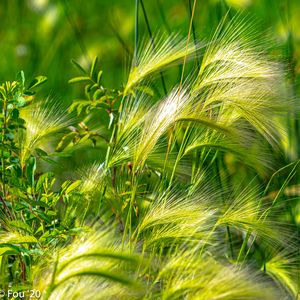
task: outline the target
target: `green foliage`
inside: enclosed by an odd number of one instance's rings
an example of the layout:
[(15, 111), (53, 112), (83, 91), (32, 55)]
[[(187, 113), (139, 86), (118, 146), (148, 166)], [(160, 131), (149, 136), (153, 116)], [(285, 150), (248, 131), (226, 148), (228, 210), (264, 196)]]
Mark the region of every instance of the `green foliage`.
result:
[[(96, 57), (88, 70), (73, 59), (73, 64), (80, 74), (68, 81), (72, 84), (84, 84), (83, 93), (85, 98), (75, 99), (68, 109), (60, 102), (49, 99), (38, 101), (32, 90), (45, 81), (45, 77), (37, 77), (26, 89), (24, 73), (19, 73), (17, 81), (4, 83), (0, 88), (1, 102), (1, 173), (0, 288), (7, 289), (11, 286), (20, 291), (26, 287), (42, 291), (42, 299), (145, 299), (295, 299), (299, 292), (299, 221), (299, 160), (291, 161), (283, 155), (285, 144), (292, 138), (284, 131), (285, 121), (297, 107), (290, 99), (290, 90), (282, 64), (269, 56), (266, 37), (256, 33), (254, 23), (241, 15), (229, 16), (224, 17), (210, 40), (202, 43), (191, 40), (193, 21), (191, 17), (189, 34), (184, 40), (174, 36), (155, 39), (151, 34), (149, 42), (138, 44), (138, 28), (136, 28), (136, 55), (123, 88), (115, 89), (105, 88)], [(182, 63), (179, 80), (169, 88), (164, 84), (165, 72)], [(83, 162), (83, 166), (76, 173), (64, 160), (66, 156)], [(162, 98), (156, 76), (160, 72), (166, 94)], [(92, 165), (84, 165), (84, 159), (90, 156), (93, 148), (95, 154)]]
[[(48, 117), (42, 109), (35, 106), (34, 89), (45, 82), (46, 78), (42, 76), (38, 77), (26, 88), (25, 83), (25, 77), (23, 71), (17, 75), (19, 81), (7, 82), (1, 85), (1, 197), (1, 241), (0, 245), (1, 251), (1, 288), (6, 288), (12, 283), (25, 285), (31, 282), (31, 265), (43, 257), (45, 248), (67, 241), (72, 234), (70, 230), (73, 225), (70, 220), (64, 221), (57, 208), (59, 203), (66, 203), (73, 191), (74, 182), (65, 182), (58, 191), (53, 190), (55, 179), (53, 173), (37, 173), (37, 163), (47, 154), (44, 150), (37, 148), (39, 140), (43, 137), (60, 129), (59, 120), (52, 115)], [(27, 120), (27, 113), (33, 118)], [(48, 110), (47, 114), (52, 112)]]
[(116, 97), (120, 93), (113, 90), (105, 89), (102, 85), (101, 81), (102, 77), (102, 70), (97, 72), (97, 65), (98, 59), (96, 56), (90, 68), (90, 72), (88, 74), (76, 61), (72, 60), (73, 65), (81, 71), (84, 72), (85, 76), (77, 77), (70, 79), (68, 83), (77, 83), (86, 82), (85, 89), (84, 87), (86, 99), (81, 101), (81, 99), (73, 101), (73, 103), (69, 109), (69, 113), (76, 109), (78, 116), (83, 112), (88, 113), (94, 109), (105, 109), (109, 114), (113, 113), (113, 107), (116, 101)]

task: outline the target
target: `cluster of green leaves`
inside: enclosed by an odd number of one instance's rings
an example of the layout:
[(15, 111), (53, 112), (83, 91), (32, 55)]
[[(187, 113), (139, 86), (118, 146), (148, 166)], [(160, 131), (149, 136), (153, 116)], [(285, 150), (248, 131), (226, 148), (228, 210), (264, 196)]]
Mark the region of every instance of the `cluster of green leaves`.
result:
[[(0, 245), (0, 288), (5, 289), (12, 285), (16, 291), (32, 282), (31, 273), (31, 267), (33, 263), (43, 257), (44, 249), (69, 239), (71, 230), (73, 229), (72, 218), (63, 221), (57, 208), (58, 202), (68, 203), (68, 198), (72, 192), (76, 188), (76, 184), (69, 181), (63, 183), (57, 191), (53, 189), (56, 180), (54, 174), (47, 172), (37, 173), (37, 161), (45, 156), (46, 152), (39, 148), (36, 143), (28, 143), (26, 138), (27, 122), (22, 116), (24, 110), (30, 110), (34, 102), (35, 89), (47, 80), (45, 76), (36, 77), (27, 87), (25, 83), (25, 77), (22, 70), (18, 75), (16, 81), (6, 82), (0, 86), (0, 99), (1, 113), (0, 117), (1, 137), (1, 147), (0, 151), (1, 163), (1, 190), (0, 219), (1, 229), (0, 234), (1, 238)], [(38, 128), (39, 132), (45, 128)], [(35, 122), (38, 120), (30, 120)]]
[(85, 82), (86, 84), (84, 89), (85, 93), (86, 99), (78, 100), (74, 100), (72, 105), (70, 106), (69, 111), (71, 112), (76, 109), (79, 116), (83, 110), (86, 114), (87, 113), (94, 109), (98, 109), (102, 108), (107, 110), (109, 114), (112, 113), (113, 107), (115, 103), (117, 95), (118, 97), (120, 93), (113, 90), (104, 88), (101, 83), (102, 75), (102, 70), (97, 72), (97, 67), (98, 59), (96, 56), (91, 66), (90, 72), (86, 72), (76, 61), (72, 60), (73, 65), (82, 72), (84, 76), (75, 77), (69, 80), (69, 83), (78, 83)]
[(8, 82), (3, 83), (0, 88), (1, 98), (1, 117), (0, 121), (1, 131), (1, 165), (2, 167), (1, 174), (3, 182), (10, 180), (14, 180), (17, 173), (21, 173), (21, 171), (18, 167), (18, 156), (17, 158), (18, 149), (16, 143), (18, 130), (23, 130), (25, 121), (20, 117), (20, 109), (28, 104), (30, 100), (29, 98), (34, 94), (33, 89), (44, 82), (46, 78), (42, 76), (38, 77), (25, 89), (25, 78), (22, 70), (18, 75), (18, 81)]
[(102, 70), (97, 71), (98, 58), (96, 56), (92, 64), (89, 72), (88, 72), (74, 60), (71, 61), (74, 66), (84, 75), (82, 76), (75, 77), (69, 80), (69, 83), (73, 84), (78, 83), (85, 83), (84, 91), (85, 99), (75, 99), (72, 104), (68, 109), (69, 113), (76, 111), (77, 115), (79, 118), (78, 127), (70, 127), (70, 132), (64, 135), (61, 141), (56, 148), (57, 151), (61, 151), (69, 146), (78, 144), (88, 140), (92, 141), (93, 145), (96, 146), (97, 140), (102, 139), (107, 143), (110, 141), (97, 130), (91, 130), (85, 121), (86, 116), (95, 111), (105, 111), (109, 117), (110, 123), (109, 128), (112, 124), (117, 114), (117, 102), (121, 95), (121, 92), (113, 89), (108, 89), (103, 87), (101, 82), (102, 76)]

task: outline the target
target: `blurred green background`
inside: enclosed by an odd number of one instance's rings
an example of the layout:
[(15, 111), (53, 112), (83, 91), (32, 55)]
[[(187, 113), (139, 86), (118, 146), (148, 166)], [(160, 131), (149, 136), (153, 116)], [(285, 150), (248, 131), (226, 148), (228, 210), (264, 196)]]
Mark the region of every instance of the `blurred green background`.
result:
[[(108, 87), (118, 87), (124, 82), (131, 60), (134, 42), (134, 22), (135, 0), (87, 0), (1, 0), (0, 9), (0, 52), (0, 81), (13, 79), (19, 70), (23, 70), (29, 79), (41, 74), (48, 76), (48, 82), (43, 91), (46, 95), (50, 93), (68, 102), (79, 93), (80, 88), (68, 85), (67, 80), (77, 74), (70, 61), (73, 58), (85, 66), (97, 55), (100, 59), (101, 67), (104, 71), (104, 84)], [(282, 46), (282, 59), (288, 59), (295, 64), (293, 72), (298, 75), (300, 71), (299, 59), (300, 53), (300, 0), (198, 0), (194, 19), (197, 39), (208, 38), (223, 15), (229, 10), (230, 15), (241, 9), (260, 20), (261, 30), (270, 31), (273, 38)], [(143, 0), (151, 28), (154, 33), (174, 32), (185, 36), (188, 30), (190, 0)], [(146, 27), (141, 7), (140, 8), (139, 28), (141, 37), (148, 38)]]

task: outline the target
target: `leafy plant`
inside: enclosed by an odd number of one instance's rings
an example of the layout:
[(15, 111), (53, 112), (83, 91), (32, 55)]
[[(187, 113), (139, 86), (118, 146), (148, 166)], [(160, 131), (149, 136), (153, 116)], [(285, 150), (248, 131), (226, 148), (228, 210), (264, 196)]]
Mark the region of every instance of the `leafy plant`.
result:
[(51, 172), (38, 173), (36, 163), (42, 160), (51, 161), (48, 154), (42, 148), (41, 141), (47, 136), (65, 127), (67, 123), (58, 112), (53, 104), (44, 106), (36, 104), (34, 97), (34, 89), (45, 82), (46, 78), (42, 76), (36, 78), (26, 88), (24, 74), (22, 70), (18, 75), (18, 81), (6, 82), (0, 86), (1, 100), (1, 212), (1, 240), (0, 244), (1, 256), (1, 288), (5, 289), (13, 284), (15, 290), (19, 290), (22, 286), (30, 285), (32, 279), (31, 271), (32, 265), (42, 257), (46, 248), (67, 241), (72, 235), (71, 231), (73, 227), (72, 220), (64, 220), (57, 209), (60, 202), (66, 203), (76, 185), (70, 181), (64, 182), (58, 190), (54, 191), (54, 185), (56, 180)]

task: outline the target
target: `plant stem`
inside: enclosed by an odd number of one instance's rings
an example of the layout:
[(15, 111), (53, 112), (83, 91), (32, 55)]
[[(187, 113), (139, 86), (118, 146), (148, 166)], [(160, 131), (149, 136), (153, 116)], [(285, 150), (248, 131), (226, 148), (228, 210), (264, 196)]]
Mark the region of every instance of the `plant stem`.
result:
[(138, 63), (138, 53), (139, 31), (138, 25), (139, 19), (139, 0), (136, 0), (135, 3), (135, 41), (134, 58), (134, 65), (136, 66)]
[[(156, 48), (155, 43), (150, 26), (146, 11), (143, 1), (144, 0), (140, 0), (141, 5), (145, 21), (146, 25), (150, 38), (151, 42), (154, 52), (156, 52)], [(164, 77), (162, 71), (160, 71), (160, 75), (162, 83), (163, 89), (164, 89), (164, 93), (167, 94), (167, 90)]]
[[(190, 22), (188, 35), (186, 45), (186, 53), (184, 57), (183, 65), (182, 70), (180, 82), (178, 92), (178, 97), (180, 97), (184, 75), (185, 68), (187, 56), (188, 46), (191, 34), (193, 18), (194, 18), (194, 14), (196, 6), (197, 0), (194, 0), (192, 12), (190, 19)], [(175, 172), (177, 166), (181, 157), (183, 150), (182, 146), (183, 144), (189, 128), (187, 128), (184, 135), (182, 144), (181, 145), (174, 166), (169, 185), (170, 189), (171, 185)], [(167, 151), (166, 156), (166, 160), (168, 160), (169, 153), (171, 148), (171, 144), (173, 140), (173, 137), (176, 124), (172, 127), (171, 132), (171, 134), (169, 139)]]
[(196, 6), (197, 0), (194, 0), (192, 11), (191, 15), (190, 20), (189, 30), (186, 45), (186, 53), (184, 57), (183, 65), (182, 70), (180, 83), (178, 95), (179, 97), (181, 90), (183, 81), (185, 70), (186, 63), (187, 57), (188, 45), (189, 43), (192, 30), (192, 27), (194, 15)]
[[(193, 36), (195, 47), (197, 46), (197, 40), (196, 35), (195, 28), (193, 20), (192, 21), (192, 30)], [(190, 18), (192, 18), (192, 13), (193, 15), (191, 0), (187, 1), (189, 2), (189, 8)], [(198, 54), (196, 49), (196, 60), (198, 69), (200, 68), (200, 64)]]
[[(2, 196), (4, 197), (0, 197), (4, 208), (8, 216), (12, 219), (13, 219), (13, 216), (10, 210), (5, 201), (6, 201), (6, 182), (5, 184), (6, 178), (5, 174), (6, 170), (5, 163), (4, 151), (2, 148), (1, 153), (1, 169), (2, 175), (1, 173), (2, 189)], [(3, 124), (1, 132), (2, 130), (1, 144), (4, 145), (5, 140), (5, 136), (7, 124), (7, 100), (5, 99), (3, 99)]]

